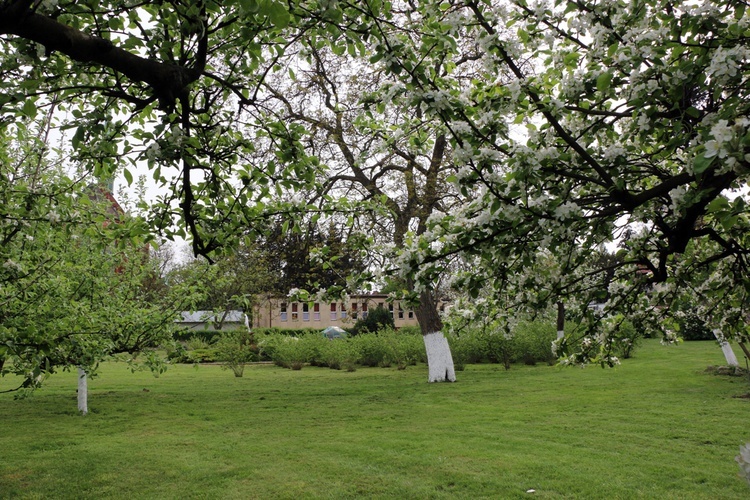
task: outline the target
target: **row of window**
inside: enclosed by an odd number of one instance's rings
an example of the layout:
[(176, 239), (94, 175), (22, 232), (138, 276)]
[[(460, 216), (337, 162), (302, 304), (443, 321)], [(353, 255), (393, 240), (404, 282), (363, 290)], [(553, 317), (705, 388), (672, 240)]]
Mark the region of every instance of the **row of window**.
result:
[[(291, 313), (291, 321), (299, 321), (300, 308), (298, 303), (282, 303), (280, 306), (280, 321), (288, 321), (289, 315), (288, 308), (290, 305)], [(339, 319), (346, 319), (348, 314), (345, 304), (330, 303), (330, 320), (335, 321)], [(360, 312), (363, 319), (368, 316), (368, 303), (352, 303), (351, 318), (357, 320)], [(414, 318), (414, 313), (412, 310), (404, 311), (399, 304), (397, 311), (394, 311), (394, 305), (389, 303), (388, 308), (395, 319), (405, 319), (405, 313), (409, 320)], [(302, 321), (310, 321), (310, 303), (302, 303), (301, 306)], [(321, 316), (320, 303), (313, 303), (312, 314), (313, 321), (320, 321)], [(385, 305), (380, 302), (379, 307)]]

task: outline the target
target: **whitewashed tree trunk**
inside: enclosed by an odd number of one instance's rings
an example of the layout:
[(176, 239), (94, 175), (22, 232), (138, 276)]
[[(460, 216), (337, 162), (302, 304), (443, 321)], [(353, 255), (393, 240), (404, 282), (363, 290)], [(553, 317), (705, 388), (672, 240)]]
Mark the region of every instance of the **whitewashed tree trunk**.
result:
[(78, 409), (81, 414), (85, 416), (88, 412), (87, 401), (87, 376), (86, 371), (79, 367), (78, 370)]
[(728, 365), (729, 366), (739, 366), (739, 363), (735, 355), (731, 346), (724, 336), (722, 332), (718, 329), (714, 329), (713, 332), (721, 347)]
[(428, 361), (429, 374), (428, 379), (429, 383), (436, 382), (455, 382), (456, 378), (452, 357), (449, 344), (443, 333), (439, 331), (423, 335)]

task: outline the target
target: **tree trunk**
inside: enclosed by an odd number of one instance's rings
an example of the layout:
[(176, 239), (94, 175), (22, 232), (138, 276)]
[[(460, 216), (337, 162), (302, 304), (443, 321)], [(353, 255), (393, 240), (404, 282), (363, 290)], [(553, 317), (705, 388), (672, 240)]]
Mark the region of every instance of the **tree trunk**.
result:
[(750, 350), (749, 350), (744, 342), (738, 342), (738, 344), (742, 350), (748, 360), (750, 360)]
[(425, 346), (428, 360), (428, 382), (456, 382), (455, 371), (449, 344), (442, 332), (437, 331), (423, 336)]
[(557, 338), (558, 340), (564, 337), (565, 312), (564, 302), (557, 302)]
[(423, 336), (428, 362), (429, 375), (428, 382), (455, 382), (456, 378), (450, 347), (447, 340), (441, 331), (443, 326), (437, 308), (436, 300), (432, 293), (425, 291), (420, 294), (420, 303), (415, 311)]
[(85, 416), (88, 412), (87, 399), (87, 376), (86, 372), (82, 368), (78, 367), (78, 409), (81, 414)]
[(733, 366), (738, 367), (739, 363), (733, 351), (731, 346), (726, 339), (720, 330), (714, 328), (713, 332), (721, 347), (725, 357), (728, 366)]

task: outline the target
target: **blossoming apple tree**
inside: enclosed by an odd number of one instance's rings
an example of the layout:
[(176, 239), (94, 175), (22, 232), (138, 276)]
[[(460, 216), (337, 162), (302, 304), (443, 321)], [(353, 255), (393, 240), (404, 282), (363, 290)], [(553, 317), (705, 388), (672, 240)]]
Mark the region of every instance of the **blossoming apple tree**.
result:
[[(399, 24), (380, 17), (376, 23), (378, 57), (386, 59), (393, 73), (401, 75), (404, 92), (444, 122), (450, 133), (455, 162), (463, 166), (453, 180), (464, 195), (475, 198), (460, 210), (431, 218), (430, 228), (404, 256), (404, 269), (428, 281), (447, 255), (462, 254), (475, 266), (457, 281), (473, 293), (486, 286), (501, 291), (514, 281), (525, 304), (543, 305), (567, 299), (589, 327), (584, 335), (593, 336), (598, 314), (587, 306), (594, 300), (607, 298), (604, 312), (624, 309), (635, 315), (663, 316), (676, 297), (687, 294), (702, 316), (723, 332), (747, 339), (746, 321), (750, 286), (746, 192), (750, 161), (750, 70), (750, 20), (744, 1), (518, 1), (502, 2), (469, 0), (437, 3), (409, 3), (413, 12)], [(471, 46), (482, 48), (481, 73), (468, 83), (432, 72), (435, 60), (457, 59)], [(623, 236), (626, 230), (632, 235), (609, 270), (587, 268), (591, 253)], [(615, 362), (605, 340), (597, 352), (567, 351), (572, 362)], [(612, 274), (607, 290), (597, 285), (602, 271)], [(412, 32), (422, 34), (415, 44)]]

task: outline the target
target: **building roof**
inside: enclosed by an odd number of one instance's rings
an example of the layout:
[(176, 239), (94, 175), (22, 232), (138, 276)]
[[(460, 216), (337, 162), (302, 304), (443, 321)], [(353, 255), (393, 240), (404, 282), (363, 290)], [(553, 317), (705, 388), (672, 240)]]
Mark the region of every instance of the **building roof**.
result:
[[(221, 322), (223, 313), (216, 313), (213, 311), (182, 311), (179, 322), (188, 323), (217, 322)], [(244, 323), (245, 319), (244, 312), (239, 310), (229, 310), (223, 320), (225, 323), (230, 322)]]

